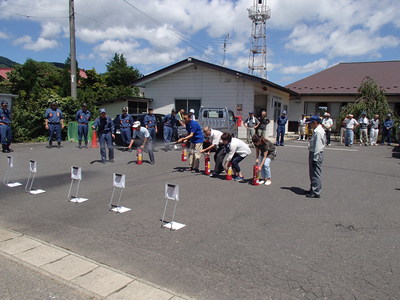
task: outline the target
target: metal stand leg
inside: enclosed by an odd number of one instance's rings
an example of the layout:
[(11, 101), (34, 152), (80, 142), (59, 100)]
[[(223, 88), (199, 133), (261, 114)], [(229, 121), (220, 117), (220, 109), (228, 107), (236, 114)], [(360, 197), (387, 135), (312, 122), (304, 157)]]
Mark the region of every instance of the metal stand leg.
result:
[(161, 229), (164, 225), (165, 215), (167, 207), (168, 201), (168, 199), (166, 199), (166, 200), (163, 213), (162, 218)]
[[(30, 192), (32, 190), (33, 180), (34, 182), (35, 173), (30, 172), (25, 188), (25, 189), (26, 192)], [(28, 190), (28, 185), (29, 185), (29, 189)], [(30, 186), (29, 184), (30, 183)]]
[(3, 183), (6, 185), (9, 183), (9, 179), (10, 175), (11, 172), (9, 166), (6, 171), (6, 172)]
[(70, 200), (71, 198), (71, 191), (73, 183), (74, 180), (72, 178), (71, 182), (68, 194), (67, 199)]

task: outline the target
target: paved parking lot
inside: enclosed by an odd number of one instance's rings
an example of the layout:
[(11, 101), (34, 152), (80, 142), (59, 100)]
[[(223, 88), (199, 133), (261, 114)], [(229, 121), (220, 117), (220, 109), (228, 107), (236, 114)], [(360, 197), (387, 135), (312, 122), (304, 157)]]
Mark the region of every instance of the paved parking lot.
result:
[[(26, 194), (23, 187), (9, 188), (1, 185), (0, 212), (0, 225), (29, 235), (181, 294), (198, 299), (396, 299), (400, 296), (400, 160), (392, 157), (393, 147), (361, 147), (356, 145), (348, 149), (336, 143), (326, 150), (323, 171), (323, 190), (321, 199), (309, 199), (304, 196), (304, 190), (309, 188), (306, 143), (301, 141), (288, 141), (285, 147), (278, 147), (278, 156), (272, 163), (272, 185), (255, 187), (247, 183), (236, 183), (181, 171), (186, 164), (180, 161), (180, 152), (156, 152), (156, 164), (135, 165), (135, 153), (116, 151), (115, 163), (100, 164), (98, 149), (77, 149), (75, 144), (65, 143), (62, 149), (46, 149), (44, 144), (15, 144), (13, 179), (25, 184), (29, 173), (29, 159), (37, 160), (38, 173), (33, 186), (45, 190), (45, 194), (33, 195)], [(175, 220), (188, 226), (175, 232), (159, 228), (164, 202), (164, 186), (166, 182), (180, 184), (180, 199)], [(123, 214), (110, 213), (108, 206), (111, 197), (113, 172), (126, 174), (126, 187), (122, 195), (122, 205), (133, 209)], [(78, 205), (67, 201), (71, 165), (82, 166), (83, 176), (79, 196), (90, 199)], [(246, 177), (250, 179), (254, 158), (246, 158), (242, 164)], [(0, 157), (0, 176), (5, 177), (6, 154)]]

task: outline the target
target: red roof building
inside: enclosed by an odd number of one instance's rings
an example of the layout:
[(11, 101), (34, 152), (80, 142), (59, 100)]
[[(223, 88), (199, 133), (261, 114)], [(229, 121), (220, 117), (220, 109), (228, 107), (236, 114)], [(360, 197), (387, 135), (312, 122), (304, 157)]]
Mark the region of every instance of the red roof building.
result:
[(377, 82), (384, 91), (390, 105), (398, 113), (400, 113), (400, 61), (382, 61), (380, 62), (369, 62), (341, 63), (325, 70), (288, 85), (286, 87), (300, 95), (299, 99), (291, 99), (289, 116), (291, 121), (296, 121), (300, 117), (302, 113), (308, 114), (330, 112), (332, 118), (336, 118), (343, 106), (350, 102), (354, 102), (359, 97), (358, 90), (364, 78), (368, 76)]
[(0, 81), (7, 80), (7, 73), (11, 71), (13, 69), (11, 68), (0, 68)]

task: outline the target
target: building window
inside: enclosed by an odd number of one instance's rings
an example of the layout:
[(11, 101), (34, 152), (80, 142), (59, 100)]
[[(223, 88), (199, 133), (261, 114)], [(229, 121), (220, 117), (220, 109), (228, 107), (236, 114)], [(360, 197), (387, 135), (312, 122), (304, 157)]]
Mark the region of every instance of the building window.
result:
[(128, 113), (132, 114), (136, 114), (147, 113), (148, 103), (147, 101), (128, 101)]
[(195, 110), (195, 116), (197, 120), (198, 118), (198, 116), (199, 110), (201, 106), (201, 100), (197, 99), (175, 99), (175, 108), (178, 112), (180, 109), (184, 109), (187, 114), (191, 108)]

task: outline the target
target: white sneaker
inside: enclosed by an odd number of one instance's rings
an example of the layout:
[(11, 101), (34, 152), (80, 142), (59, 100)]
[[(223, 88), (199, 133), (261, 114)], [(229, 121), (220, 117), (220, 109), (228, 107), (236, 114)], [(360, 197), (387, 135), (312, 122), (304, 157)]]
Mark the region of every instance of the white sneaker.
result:
[(267, 180), (265, 183), (265, 185), (271, 185), (272, 184), (271, 180)]
[(301, 140), (301, 138), (296, 139), (299, 140)]
[(264, 184), (266, 182), (263, 180), (259, 180), (258, 183), (260, 184)]

